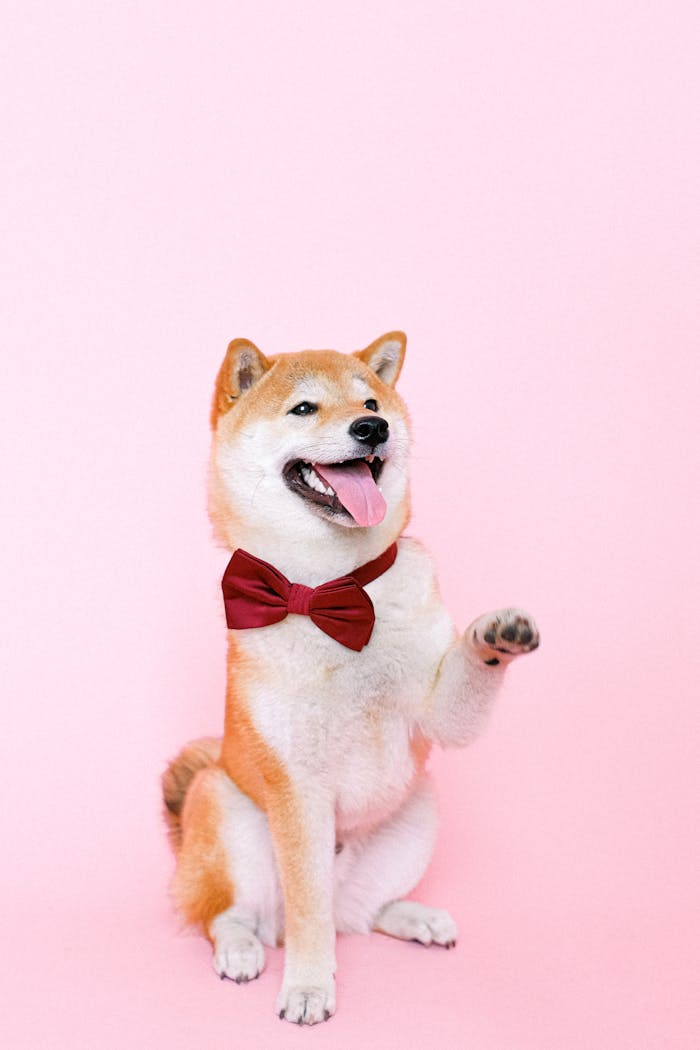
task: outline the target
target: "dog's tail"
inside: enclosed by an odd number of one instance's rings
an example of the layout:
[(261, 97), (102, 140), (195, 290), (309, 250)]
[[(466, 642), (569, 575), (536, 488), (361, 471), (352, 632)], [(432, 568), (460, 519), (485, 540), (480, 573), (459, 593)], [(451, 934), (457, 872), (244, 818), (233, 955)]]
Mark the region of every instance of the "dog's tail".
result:
[(187, 791), (194, 777), (200, 770), (216, 763), (219, 759), (221, 752), (221, 738), (205, 737), (189, 742), (169, 764), (162, 776), (161, 781), (164, 805), (163, 812), (171, 845), (177, 855), (182, 839), (181, 817)]

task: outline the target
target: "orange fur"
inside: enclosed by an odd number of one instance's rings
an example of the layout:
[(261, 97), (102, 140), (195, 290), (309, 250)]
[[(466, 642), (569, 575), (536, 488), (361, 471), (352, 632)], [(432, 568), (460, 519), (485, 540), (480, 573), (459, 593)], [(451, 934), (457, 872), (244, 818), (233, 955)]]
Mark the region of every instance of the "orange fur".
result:
[(229, 410), (241, 394), (241, 384), (239, 378), (239, 365), (244, 355), (247, 366), (247, 372), (251, 379), (257, 379), (270, 367), (270, 363), (254, 344), (244, 338), (237, 338), (229, 344), (226, 355), (217, 376), (211, 412), (211, 424), (214, 429), (218, 418)]
[[(274, 417), (280, 412), (280, 406), (296, 394), (297, 385), (307, 372), (328, 376), (330, 390), (335, 390), (336, 403), (344, 405), (343, 417), (355, 418), (356, 412), (348, 405), (347, 388), (354, 375), (361, 377), (384, 403), (399, 402), (398, 397), (389, 386), (380, 380), (369, 364), (382, 340), (377, 341), (364, 350), (352, 355), (341, 355), (334, 351), (310, 351), (266, 357), (248, 340), (238, 339), (231, 343), (217, 377), (211, 416), (212, 426), (215, 430), (222, 416), (226, 416), (237, 401), (240, 391), (236, 378), (236, 363), (242, 353), (258, 355), (260, 381), (257, 386), (255, 399), (241, 399), (236, 412), (225, 422), (234, 421), (237, 428), (243, 428), (252, 414), (255, 418)], [(355, 407), (361, 409), (363, 399), (357, 397)], [(339, 384), (344, 390), (340, 396), (337, 392)]]
[(227, 682), (224, 733), (221, 751), (220, 764), (232, 781), (263, 811), (267, 811), (267, 799), (270, 791), (277, 794), (290, 790), (289, 779), (281, 762), (259, 733), (250, 716), (244, 688), (246, 677), (255, 674), (254, 663), (245, 657), (233, 634), (229, 633), (227, 657)]
[(217, 779), (223, 775), (217, 767), (209, 767), (198, 771), (188, 789), (182, 816), (182, 839), (177, 870), (173, 884), (173, 891), (179, 909), (188, 923), (201, 926), (205, 933), (209, 934), (209, 924), (216, 916), (234, 903), (234, 887), (227, 865), (225, 848), (220, 833), (222, 815), (217, 790)]
[(422, 775), (425, 771), (426, 763), (432, 749), (431, 741), (426, 738), (423, 734), (416, 730), (411, 738), (410, 745), (413, 757), (416, 777)]
[(406, 347), (406, 337), (403, 332), (396, 330), (379, 337), (363, 350), (356, 352), (354, 356), (358, 358), (372, 368), (373, 372), (377, 373), (377, 365), (381, 370), (382, 356), (382, 348), (390, 341), (394, 341), (400, 348), (398, 359), (391, 367), (387, 366), (383, 371), (382, 379), (383, 383), (394, 386), (400, 374), (403, 364)]
[(199, 770), (217, 762), (221, 751), (221, 743), (219, 739), (206, 737), (193, 741), (184, 747), (174, 760), (170, 762), (161, 779), (164, 805), (164, 815), (171, 845), (177, 856), (182, 842), (182, 813), (187, 792), (193, 779)]

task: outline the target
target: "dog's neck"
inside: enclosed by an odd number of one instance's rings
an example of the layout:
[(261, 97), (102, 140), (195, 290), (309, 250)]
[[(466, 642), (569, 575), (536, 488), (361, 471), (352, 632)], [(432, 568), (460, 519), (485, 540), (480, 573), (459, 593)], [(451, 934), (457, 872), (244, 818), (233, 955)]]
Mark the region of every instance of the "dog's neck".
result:
[(405, 523), (401, 514), (393, 514), (379, 526), (364, 529), (343, 527), (329, 524), (315, 535), (297, 539), (288, 534), (268, 533), (257, 529), (246, 535), (244, 530), (238, 533), (230, 549), (238, 547), (273, 565), (290, 581), (313, 587), (349, 573), (382, 554), (398, 537)]

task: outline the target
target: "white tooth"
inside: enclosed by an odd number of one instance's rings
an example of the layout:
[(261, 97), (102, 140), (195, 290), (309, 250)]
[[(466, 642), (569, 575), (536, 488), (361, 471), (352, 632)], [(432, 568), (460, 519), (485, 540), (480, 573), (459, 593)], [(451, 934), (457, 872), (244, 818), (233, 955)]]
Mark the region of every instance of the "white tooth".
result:
[(315, 471), (311, 468), (307, 482), (314, 490), (325, 495), (325, 486)]
[(373, 461), (375, 457), (374, 453), (371, 454), (365, 457), (367, 462), (371, 464)]
[(312, 488), (320, 494), (331, 496), (335, 496), (335, 491), (322, 480), (313, 468), (307, 464), (303, 464), (301, 468), (301, 474), (304, 481), (308, 486)]

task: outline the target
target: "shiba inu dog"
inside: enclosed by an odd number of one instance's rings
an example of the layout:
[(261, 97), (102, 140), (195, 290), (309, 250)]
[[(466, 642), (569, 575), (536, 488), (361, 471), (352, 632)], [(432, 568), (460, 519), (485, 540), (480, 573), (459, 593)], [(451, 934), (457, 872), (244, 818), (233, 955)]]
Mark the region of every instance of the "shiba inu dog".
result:
[(360, 352), (309, 351), (266, 358), (250, 341), (232, 341), (216, 380), (212, 411), (213, 443), (210, 476), (210, 513), (217, 538), (234, 553), (223, 581), (228, 631), (227, 693), (223, 739), (206, 738), (187, 745), (163, 775), (165, 811), (177, 860), (172, 892), (185, 921), (198, 925), (212, 942), (214, 970), (240, 983), (256, 978), (264, 967), (264, 945), (285, 944), (284, 976), (275, 1007), (280, 1017), (304, 1025), (327, 1020), (335, 1011), (335, 931), (377, 932), (450, 948), (458, 931), (448, 912), (404, 899), (422, 877), (433, 849), (438, 819), (425, 765), (432, 744), (465, 746), (482, 730), (509, 662), (539, 645), (538, 631), (530, 615), (514, 607), (479, 616), (460, 636), (440, 600), (430, 556), (417, 541), (401, 535), (409, 517), (409, 426), (405, 406), (395, 390), (407, 342), (402, 332), (390, 332)]

